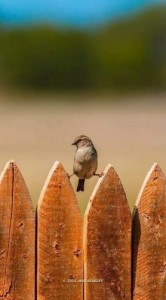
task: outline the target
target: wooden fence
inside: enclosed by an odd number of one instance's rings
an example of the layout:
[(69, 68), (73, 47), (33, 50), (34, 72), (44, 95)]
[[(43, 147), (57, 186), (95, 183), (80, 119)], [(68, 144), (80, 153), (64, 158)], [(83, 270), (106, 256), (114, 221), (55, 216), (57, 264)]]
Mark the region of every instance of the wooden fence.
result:
[(0, 178), (0, 299), (13, 300), (113, 300), (119, 300), (123, 299), (130, 300), (166, 300), (166, 178), (158, 165), (154, 164), (146, 178), (139, 195), (136, 203), (132, 220), (126, 196), (118, 175), (112, 166), (108, 165), (104, 172), (103, 177), (99, 179), (90, 199), (85, 215), (83, 225), (76, 197), (67, 174), (60, 163), (56, 162), (49, 174), (39, 199), (36, 218), (32, 206), (27, 188), (20, 172), (15, 163), (11, 161), (6, 166)]

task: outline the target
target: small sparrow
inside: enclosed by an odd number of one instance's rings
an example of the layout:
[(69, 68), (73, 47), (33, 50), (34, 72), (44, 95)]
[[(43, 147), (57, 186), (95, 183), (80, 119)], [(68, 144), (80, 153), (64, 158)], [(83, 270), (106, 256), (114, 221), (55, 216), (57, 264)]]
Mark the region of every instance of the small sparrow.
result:
[(74, 159), (73, 172), (74, 173), (70, 177), (75, 174), (79, 179), (77, 188), (77, 192), (82, 191), (84, 191), (84, 187), (85, 179), (88, 179), (95, 175), (96, 176), (101, 176), (100, 174), (96, 174), (97, 167), (98, 165), (97, 152), (90, 138), (84, 135), (79, 135), (81, 136), (76, 137), (72, 145), (74, 145), (77, 147)]

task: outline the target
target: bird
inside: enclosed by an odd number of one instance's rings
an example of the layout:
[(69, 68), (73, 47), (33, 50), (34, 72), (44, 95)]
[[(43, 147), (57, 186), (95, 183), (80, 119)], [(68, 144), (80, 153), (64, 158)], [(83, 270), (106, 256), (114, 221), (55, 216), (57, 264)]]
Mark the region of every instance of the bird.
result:
[(89, 179), (93, 176), (101, 176), (101, 174), (96, 174), (96, 172), (98, 165), (98, 155), (96, 150), (93, 144), (91, 139), (88, 136), (84, 135), (80, 135), (78, 136), (77, 136), (72, 144), (76, 146), (76, 150), (74, 158), (73, 170), (73, 174), (70, 177), (74, 175), (75, 174), (79, 179), (78, 181), (77, 192), (82, 191), (84, 191), (84, 187), (85, 179)]

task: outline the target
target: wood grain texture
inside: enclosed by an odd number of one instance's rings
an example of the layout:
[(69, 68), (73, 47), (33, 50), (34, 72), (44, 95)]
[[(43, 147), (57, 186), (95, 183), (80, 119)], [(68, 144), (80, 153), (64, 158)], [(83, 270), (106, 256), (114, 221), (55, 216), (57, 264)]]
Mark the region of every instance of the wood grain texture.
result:
[(157, 164), (154, 164), (147, 176), (138, 197), (135, 208), (133, 218), (133, 300), (162, 300), (166, 299), (166, 180), (165, 176), (160, 168)]
[[(125, 193), (122, 186), (119, 178), (116, 172), (112, 166), (108, 165), (104, 173), (104, 175), (98, 182), (89, 202), (87, 210), (85, 214), (84, 227), (84, 277), (85, 281), (84, 288), (84, 300), (120, 300), (122, 299), (131, 300), (131, 276), (130, 272), (131, 268), (131, 242), (131, 216)], [(88, 282), (94, 280), (102, 280), (102, 282)]]
[(80, 282), (83, 278), (82, 249), (82, 223), (80, 213), (75, 195), (67, 174), (60, 163), (56, 162), (51, 171), (48, 177), (40, 197), (38, 208), (38, 241), (37, 245), (38, 251), (38, 300), (83, 300), (83, 293), (82, 282)]
[(0, 178), (0, 299), (16, 300), (34, 300), (35, 274), (35, 217), (28, 191), (22, 176), (15, 163), (11, 161), (6, 166)]

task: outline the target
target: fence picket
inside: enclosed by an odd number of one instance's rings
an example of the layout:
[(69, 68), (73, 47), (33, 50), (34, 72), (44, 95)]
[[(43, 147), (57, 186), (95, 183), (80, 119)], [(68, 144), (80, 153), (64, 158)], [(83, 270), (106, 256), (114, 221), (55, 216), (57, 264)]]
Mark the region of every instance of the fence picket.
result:
[(166, 178), (158, 165), (154, 164), (147, 176), (145, 180), (137, 200), (133, 217), (133, 300), (162, 300), (166, 299)]
[(10, 161), (6, 166), (0, 178), (0, 299), (34, 300), (35, 280), (35, 218), (29, 194), (25, 183), (19, 170), (14, 162)]
[[(128, 300), (162, 300), (166, 299), (166, 178), (159, 166), (155, 163), (146, 178), (139, 194), (135, 207), (133, 217), (132, 242), (132, 275), (131, 271), (131, 218), (130, 211), (122, 185), (116, 172), (112, 166), (108, 165), (103, 176), (99, 180), (90, 199), (84, 218), (84, 235), (83, 239), (84, 257), (83, 262), (82, 235), (82, 222), (77, 201), (68, 177), (62, 165), (57, 161), (50, 172), (42, 191), (38, 205), (37, 217), (38, 221), (37, 242), (37, 300), (51, 300), (55, 299), (62, 300), (119, 300), (123, 299)], [(21, 173), (14, 162), (10, 161), (6, 166), (0, 177), (0, 299), (34, 300), (36, 287), (35, 270), (35, 218), (29, 194)], [(132, 279), (132, 296), (131, 293), (131, 277)], [(83, 290), (83, 278), (85, 282)]]
[(63, 300), (67, 300), (71, 299), (78, 300), (83, 300), (83, 289), (81, 280), (83, 279), (82, 246), (82, 223), (77, 201), (68, 177), (62, 165), (56, 161), (47, 179), (40, 197), (38, 208), (38, 240), (37, 244), (38, 254), (38, 272), (37, 287), (38, 300), (50, 300), (54, 299)]
[[(114, 300), (123, 299), (130, 300), (131, 296), (131, 276), (130, 271), (131, 249), (131, 218), (130, 211), (123, 188), (116, 172), (112, 166), (108, 165), (104, 173), (104, 175), (98, 182), (89, 202), (87, 210), (85, 214), (84, 231), (84, 277), (85, 281), (84, 288), (84, 300)], [(102, 282), (91, 282), (94, 280), (102, 280)]]

